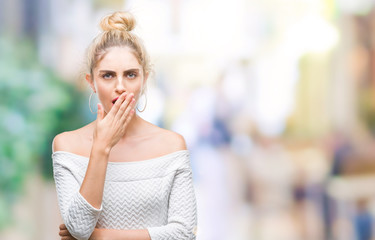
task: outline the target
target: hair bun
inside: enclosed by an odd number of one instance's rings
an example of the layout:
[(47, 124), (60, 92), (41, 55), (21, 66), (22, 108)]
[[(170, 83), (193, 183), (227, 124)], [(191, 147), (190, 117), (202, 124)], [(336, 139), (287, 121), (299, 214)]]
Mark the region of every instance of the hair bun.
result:
[(123, 31), (130, 31), (134, 29), (135, 25), (135, 20), (134, 16), (130, 13), (128, 12), (124, 12), (118, 11), (106, 16), (101, 20), (100, 25), (101, 29), (104, 31), (118, 30)]

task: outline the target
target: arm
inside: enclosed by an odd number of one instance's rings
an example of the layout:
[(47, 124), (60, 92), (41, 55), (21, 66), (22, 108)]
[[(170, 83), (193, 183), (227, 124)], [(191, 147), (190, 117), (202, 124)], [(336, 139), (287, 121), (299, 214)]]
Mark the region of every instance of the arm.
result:
[(147, 229), (124, 230), (111, 229), (95, 229), (93, 233), (90, 238), (92, 240), (102, 240), (106, 239), (117, 240), (149, 240), (151, 239), (149, 233)]
[[(54, 173), (60, 208), (64, 222), (68, 230), (72, 236), (78, 239), (88, 239), (93, 232), (100, 213), (103, 194), (104, 184), (109, 154), (112, 148), (120, 139), (124, 134), (127, 126), (134, 113), (134, 106), (135, 102), (132, 93), (127, 96), (123, 93), (107, 115), (106, 116), (101, 105), (98, 105), (98, 115), (94, 132), (93, 141), (90, 158), (82, 184), (78, 187), (78, 183), (73, 175), (64, 165), (64, 161), (58, 160), (54, 161)], [(59, 150), (59, 144), (62, 140), (54, 139), (54, 150)]]
[(94, 141), (90, 155), (90, 159), (88, 165), (85, 176), (82, 183), (79, 191), (82, 196), (95, 208), (100, 208), (101, 206), (103, 194), (105, 179), (110, 149), (104, 148), (101, 144), (94, 140)]
[(101, 206), (108, 159), (110, 151), (94, 141), (86, 173), (82, 183), (78, 194), (81, 198), (80, 200), (85, 203), (87, 209), (84, 209), (80, 206), (71, 206), (67, 214), (66, 219), (67, 219), (66, 224), (69, 231), (76, 239), (88, 239), (95, 227), (102, 208)]
[[(94, 207), (81, 195), (79, 191), (80, 185), (76, 178), (78, 172), (74, 169), (75, 165), (73, 165), (66, 159), (67, 155), (57, 154), (53, 154), (53, 164), (54, 176), (58, 198), (58, 201), (62, 218), (71, 233), (78, 239), (88, 239), (96, 225), (96, 223), (99, 217), (101, 210)], [(54, 142), (58, 144), (59, 138), (55, 138)]]
[(95, 131), (94, 132), (92, 149), (90, 154), (90, 158), (86, 173), (80, 189), (80, 192), (87, 201), (95, 207), (100, 207), (102, 202), (103, 193), (106, 173), (108, 162), (108, 158), (111, 150), (117, 143), (124, 134), (127, 126), (131, 119), (134, 113), (134, 109), (135, 101), (132, 93), (127, 96), (123, 93), (115, 104), (111, 109), (108, 115), (105, 116), (104, 110), (102, 109), (101, 105), (98, 105), (98, 113)]

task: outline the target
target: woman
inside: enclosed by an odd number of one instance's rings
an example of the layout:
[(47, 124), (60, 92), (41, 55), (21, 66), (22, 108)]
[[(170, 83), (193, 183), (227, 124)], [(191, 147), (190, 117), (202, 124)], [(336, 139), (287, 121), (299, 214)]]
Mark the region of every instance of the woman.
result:
[(60, 210), (64, 223), (60, 227), (60, 239), (195, 239), (196, 227), (196, 203), (188, 151), (183, 137), (178, 134), (158, 127), (144, 120), (135, 113), (136, 103), (144, 91), (150, 71), (149, 57), (139, 38), (131, 32), (135, 24), (133, 16), (126, 12), (116, 12), (102, 19), (100, 25), (103, 31), (93, 41), (87, 52), (88, 67), (86, 79), (90, 86), (101, 102), (98, 106), (97, 119), (88, 125), (73, 131), (61, 133), (54, 138), (52, 155), (54, 174)]

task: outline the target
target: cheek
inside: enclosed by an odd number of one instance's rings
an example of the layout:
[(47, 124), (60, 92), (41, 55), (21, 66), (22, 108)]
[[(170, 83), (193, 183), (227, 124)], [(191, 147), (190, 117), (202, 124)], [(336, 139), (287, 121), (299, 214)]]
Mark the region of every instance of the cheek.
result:
[(113, 99), (109, 99), (111, 96), (109, 89), (101, 84), (97, 84), (97, 91), (98, 99), (103, 106), (105, 111), (107, 112), (109, 109), (106, 108), (109, 107), (105, 105), (108, 104), (108, 101)]
[(140, 81), (136, 83), (129, 89), (129, 90), (135, 94), (136, 99), (138, 99), (140, 97), (142, 90), (142, 82)]

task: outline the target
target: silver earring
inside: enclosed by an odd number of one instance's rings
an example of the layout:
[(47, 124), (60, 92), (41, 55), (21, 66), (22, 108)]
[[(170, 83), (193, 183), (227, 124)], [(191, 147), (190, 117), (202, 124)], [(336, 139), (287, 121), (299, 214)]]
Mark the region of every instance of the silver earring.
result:
[(137, 107), (136, 107), (139, 112), (143, 112), (145, 109), (147, 105), (147, 98), (146, 94), (144, 94), (145, 98), (145, 104), (142, 110), (139, 110), (138, 105), (137, 103)]
[(91, 92), (89, 99), (89, 108), (92, 114), (97, 114), (97, 112), (93, 112), (91, 108), (91, 100), (92, 96), (94, 93), (95, 92)]

